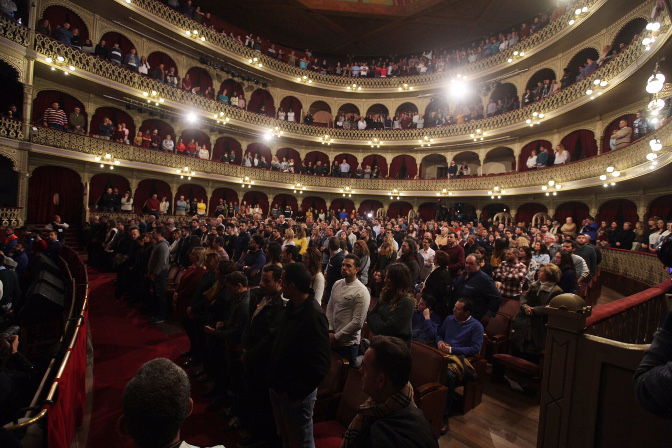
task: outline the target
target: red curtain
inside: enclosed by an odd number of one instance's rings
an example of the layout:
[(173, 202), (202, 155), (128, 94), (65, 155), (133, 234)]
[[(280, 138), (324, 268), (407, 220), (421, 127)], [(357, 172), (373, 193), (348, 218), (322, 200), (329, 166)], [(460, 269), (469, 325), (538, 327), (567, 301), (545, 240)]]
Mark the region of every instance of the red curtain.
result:
[(361, 216), (371, 212), (375, 215), (376, 211), (380, 208), (383, 208), (383, 204), (379, 201), (375, 200), (364, 200), (360, 205), (358, 212)]
[[(358, 164), (358, 162), (357, 158), (353, 155), (345, 153), (342, 153), (335, 156), (334, 160), (338, 162), (339, 166), (343, 161), (344, 158), (350, 166), (351, 172), (353, 176)], [(332, 163), (333, 165), (333, 160)]]
[(519, 171), (527, 171), (528, 169), (526, 164), (528, 159), (531, 154), (533, 149), (536, 149), (538, 153), (541, 147), (547, 148), (552, 147), (551, 142), (544, 140), (536, 140), (527, 144), (523, 147), (519, 156)]
[(229, 154), (233, 150), (236, 157), (234, 164), (240, 165), (242, 160), (242, 151), (241, 144), (236, 140), (230, 137), (221, 137), (216, 140), (211, 160), (216, 161), (220, 161), (224, 153)]
[(79, 174), (67, 168), (55, 166), (43, 166), (35, 169), (29, 180), (28, 203), (28, 221), (33, 224), (47, 223), (51, 222), (55, 214), (60, 215), (63, 221), (72, 225), (80, 225), (82, 218), (82, 206), (83, 188)]
[(247, 110), (254, 113), (261, 113), (261, 107), (264, 106), (265, 108), (265, 115), (269, 117), (276, 117), (274, 102), (272, 97), (270, 93), (263, 89), (256, 89), (252, 94), (249, 101), (248, 105)]
[(288, 162), (291, 160), (294, 160), (295, 166), (295, 172), (299, 173), (301, 162), (302, 164), (301, 158), (299, 152), (292, 148), (284, 147), (286, 148), (281, 148), (277, 150), (276, 155), (280, 161), (282, 161), (282, 157), (286, 157)]
[(142, 213), (143, 206), (146, 200), (156, 193), (158, 198), (160, 201), (163, 197), (167, 197), (169, 203), (172, 203), (172, 194), (170, 186), (164, 181), (153, 179), (145, 179), (139, 183), (134, 195), (134, 209), (136, 213)]
[(672, 195), (667, 195), (659, 197), (653, 201), (649, 209), (648, 216), (649, 219), (654, 216), (657, 216), (669, 222), (672, 218)]
[(185, 129), (180, 137), (185, 145), (190, 144), (191, 139), (195, 139), (198, 145), (202, 146), (205, 145), (209, 150), (211, 146), (210, 139), (208, 135), (202, 131), (194, 129)]
[(301, 110), (302, 112), (302, 103), (296, 97), (292, 96), (288, 96), (283, 98), (280, 104), (280, 106), (286, 114), (290, 109), (290, 108), (294, 111), (295, 115), (295, 121), (299, 121), (300, 117), (302, 117)]
[[(175, 68), (175, 72), (178, 76), (177, 66), (173, 59), (168, 55), (162, 52), (152, 52), (147, 58), (147, 61), (151, 67), (150, 72), (151, 76), (152, 71), (157, 68), (160, 64), (164, 64), (164, 70), (169, 71), (171, 68)], [(192, 79), (192, 85), (196, 85)], [(204, 89), (201, 90), (204, 92)]]
[(32, 121), (34, 122), (41, 121), (44, 115), (45, 110), (55, 102), (59, 103), (61, 109), (68, 115), (73, 112), (75, 107), (79, 107), (82, 114), (86, 117), (86, 113), (84, 105), (79, 100), (72, 96), (62, 92), (49, 90), (39, 91), (33, 102), (33, 112)]
[(143, 121), (141, 126), (139, 130), (143, 132), (143, 136), (147, 132), (153, 132), (154, 128), (158, 130), (158, 134), (160, 135), (162, 139), (165, 139), (166, 135), (171, 135), (172, 140), (176, 142), (176, 135), (173, 127), (169, 124), (161, 120), (157, 119), (148, 119)]
[(390, 204), (388, 208), (387, 213), (388, 218), (396, 218), (399, 216), (405, 217), (409, 214), (407, 213), (412, 209), (412, 205), (410, 203), (403, 201), (397, 201)]
[[(621, 119), (627, 120), (628, 126), (632, 129), (634, 134), (633, 122), (636, 118), (636, 114), (628, 114), (614, 120), (607, 126), (603, 135), (603, 142), (602, 153), (606, 152), (611, 151), (610, 144), (610, 139), (613, 131), (618, 130)], [(633, 134), (631, 134), (631, 139), (633, 138)]]
[(368, 164), (373, 168), (374, 166), (378, 166), (380, 170), (380, 177), (387, 177), (388, 173), (388, 167), (386, 159), (382, 156), (373, 154), (375, 155), (369, 155), (364, 158), (362, 162), (363, 169), (365, 169)]
[(579, 160), (597, 155), (597, 144), (593, 132), (588, 130), (578, 130), (569, 134), (562, 139), (561, 143), (570, 154), (571, 156), (571, 161)]
[(204, 93), (208, 87), (213, 87), (213, 82), (211, 77), (209, 73), (204, 69), (200, 67), (193, 67), (188, 70), (186, 74), (189, 75), (191, 81), (193, 86), (200, 86), (202, 92)]
[(420, 205), (418, 209), (417, 214), (425, 221), (433, 220), (436, 215), (436, 203), (432, 202), (427, 202)]
[[(329, 157), (326, 153), (319, 151), (312, 151), (307, 153), (304, 159), (308, 161), (311, 166), (316, 166), (317, 161), (321, 161), (323, 166), (329, 167)], [(326, 210), (326, 205), (325, 208)]]
[(484, 207), (481, 214), (481, 221), (486, 221), (491, 218), (494, 218), (497, 213), (504, 212), (509, 212), (509, 207), (503, 204), (495, 203), (491, 203)]
[[(200, 199), (204, 199), (207, 204), (208, 200), (207, 195), (205, 190), (202, 186), (195, 184), (184, 184), (179, 186), (175, 197), (178, 198), (181, 196), (185, 196), (185, 199), (200, 201)], [(158, 198), (161, 199), (161, 197)]]
[(269, 211), (269, 203), (267, 195), (265, 193), (256, 191), (247, 191), (243, 197), (241, 201), (246, 201), (248, 206), (249, 205), (253, 206), (257, 203), (261, 209), (264, 215), (267, 215)]
[(557, 207), (556, 210), (554, 219), (560, 223), (564, 223), (567, 217), (572, 217), (575, 223), (580, 224), (582, 220), (589, 216), (590, 214), (588, 206), (586, 204), (579, 202), (573, 201), (564, 203)]
[(93, 176), (90, 183), (89, 198), (89, 207), (94, 207), (101, 195), (105, 192), (108, 187), (114, 188), (118, 188), (119, 192), (122, 196), (126, 191), (130, 191), (130, 183), (126, 178), (120, 175), (109, 173), (101, 173)]
[(131, 141), (136, 134), (136, 128), (132, 117), (123, 110), (112, 107), (99, 107), (91, 118), (90, 129), (90, 135), (97, 135), (99, 132), (99, 126), (103, 121), (106, 116), (111, 120), (116, 130), (118, 124), (125, 123), (127, 128), (129, 131), (129, 138)]
[[(327, 210), (327, 206), (325, 201), (323, 198), (315, 196), (311, 196), (309, 197), (303, 198), (301, 206), (304, 211), (308, 211), (309, 208), (312, 208), (315, 213), (319, 213), (320, 210), (325, 211)], [(314, 220), (318, 219), (315, 215)]]
[(238, 196), (237, 192), (232, 189), (228, 188), (219, 188), (214, 190), (209, 202), (209, 210), (211, 214), (213, 214), (218, 204), (220, 199), (224, 199), (226, 204), (233, 203), (238, 203)]
[(413, 179), (417, 174), (417, 165), (415, 160), (416, 159), (409, 155), (400, 155), (395, 157), (392, 161), (390, 165), (389, 172), (389, 177), (393, 178), (397, 178), (399, 176), (400, 179)]
[(230, 98), (234, 94), (237, 96), (243, 95), (243, 98), (245, 98), (245, 93), (242, 85), (236, 81), (232, 79), (228, 79), (222, 82), (217, 93), (218, 95), (225, 89), (227, 89)]
[(597, 222), (606, 221), (609, 225), (613, 220), (622, 223), (627, 221), (633, 224), (640, 220), (637, 213), (637, 208), (636, 204), (629, 200), (625, 199), (614, 199), (604, 203), (600, 208), (597, 215)]
[(109, 50), (113, 48), (114, 43), (119, 43), (120, 49), (122, 50), (124, 58), (129, 54), (132, 48), (137, 48), (131, 41), (131, 40), (122, 34), (117, 32), (107, 32), (102, 36), (101, 41), (105, 40), (106, 43), (105, 48)]
[(402, 112), (407, 112), (414, 113), (418, 112), (418, 109), (416, 105), (412, 103), (408, 102), (406, 102), (397, 107), (395, 114), (396, 115), (400, 114)]
[(277, 204), (283, 211), (288, 204), (291, 208), (295, 214), (298, 209), (298, 203), (297, 199), (293, 196), (289, 194), (277, 194), (273, 200), (273, 204)]
[(257, 153), (260, 161), (262, 156), (266, 159), (270, 170), (271, 161), (272, 161), (271, 151), (269, 147), (263, 144), (255, 143), (248, 145), (246, 152), (250, 152), (252, 157)]
[(530, 224), (534, 215), (538, 213), (548, 213), (547, 207), (541, 204), (535, 203), (526, 203), (519, 207), (516, 215), (514, 220), (516, 224), (520, 222), (524, 222), (526, 224)]
[(333, 200), (329, 208), (333, 212), (340, 212), (344, 207), (349, 214), (355, 207), (354, 203), (352, 200), (344, 198), (339, 198)]
[(46, 8), (43, 15), (43, 18), (48, 20), (50, 24), (49, 26), (53, 32), (54, 31), (65, 22), (67, 22), (71, 24), (70, 30), (78, 29), (80, 34), (82, 43), (89, 37), (89, 30), (84, 22), (76, 13), (65, 7), (57, 5), (53, 5)]

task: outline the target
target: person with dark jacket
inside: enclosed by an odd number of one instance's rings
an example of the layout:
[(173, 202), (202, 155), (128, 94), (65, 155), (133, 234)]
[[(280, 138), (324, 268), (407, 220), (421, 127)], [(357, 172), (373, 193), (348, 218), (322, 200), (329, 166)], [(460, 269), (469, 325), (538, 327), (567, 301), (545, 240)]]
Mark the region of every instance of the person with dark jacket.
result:
[(314, 298), (314, 294), (310, 286), (312, 280), (310, 272), (303, 263), (292, 263), (286, 267), (282, 275), (282, 294), (289, 301), (284, 311), (281, 323), (276, 335), (270, 358), (268, 371), (273, 373), (269, 378), (269, 391), (278, 433), (283, 441), (283, 446), (313, 446), (313, 406), (316, 400), (318, 385), (323, 381), (331, 366), (331, 352), (329, 338), (328, 321), (323, 311)]
[(23, 406), (30, 402), (30, 395), (33, 390), (33, 383), (37, 375), (37, 371), (31, 362), (18, 351), (19, 339), (19, 335), (12, 335), (8, 339), (2, 338), (0, 341), (0, 424), (4, 424), (9, 422), (15, 417), (14, 413)]
[(422, 292), (424, 297), (426, 295), (432, 296), (435, 302), (433, 309), (439, 315), (442, 320), (451, 313), (450, 307), (452, 280), (448, 266), (450, 262), (449, 256), (443, 251), (439, 250), (435, 254), (434, 260), (435, 268), (428, 276), (425, 280)]
[(494, 282), (494, 280), (480, 269), (481, 257), (477, 252), (468, 256), (465, 263), (465, 272), (455, 281), (453, 298), (469, 298), (473, 303), (473, 309), (471, 316), (475, 319), (482, 322), (485, 327), (491, 317), (495, 317), (499, 308), (502, 299), (501, 294)]
[(248, 250), (242, 262), (238, 263), (238, 269), (243, 271), (248, 278), (251, 285), (258, 286), (261, 280), (262, 269), (266, 263), (266, 257), (261, 249), (264, 244), (264, 240), (262, 236), (256, 233), (249, 241), (248, 246)]
[(343, 251), (340, 247), (340, 240), (336, 237), (331, 237), (328, 242), (329, 257), (327, 265), (325, 278), (326, 284), (322, 301), (324, 305), (328, 304), (332, 288), (335, 282), (343, 278), (341, 270), (345, 255)]
[(639, 404), (648, 411), (656, 415), (667, 418), (672, 418), (672, 312), (670, 312), (662, 326), (654, 335), (654, 340), (647, 351), (634, 375), (634, 381), (635, 391)]

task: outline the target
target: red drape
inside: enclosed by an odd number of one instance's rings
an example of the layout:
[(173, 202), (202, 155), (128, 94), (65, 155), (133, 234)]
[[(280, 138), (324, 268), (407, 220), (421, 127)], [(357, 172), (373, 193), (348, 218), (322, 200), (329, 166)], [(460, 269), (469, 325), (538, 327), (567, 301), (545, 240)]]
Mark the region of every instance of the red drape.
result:
[(412, 209), (412, 205), (410, 203), (403, 201), (397, 201), (390, 204), (387, 211), (387, 216), (390, 218), (396, 218), (399, 216), (405, 217), (409, 214), (407, 213)]
[(358, 107), (351, 103), (347, 103), (339, 107), (337, 115), (343, 114), (348, 115), (354, 114), (355, 118), (359, 118), (360, 114), (360, 111)]
[(176, 142), (176, 135), (173, 127), (169, 124), (161, 120), (157, 119), (148, 119), (143, 121), (141, 126), (139, 130), (143, 132), (143, 136), (147, 132), (153, 132), (154, 128), (158, 130), (158, 134), (160, 135), (162, 139), (165, 139), (166, 135), (171, 135), (172, 140)]
[(29, 179), (28, 202), (28, 221), (33, 224), (46, 223), (51, 222), (55, 214), (60, 215), (63, 221), (72, 225), (78, 225), (82, 219), (82, 206), (83, 188), (79, 174), (67, 168), (55, 166), (44, 166), (36, 168)]
[(261, 107), (264, 106), (265, 108), (265, 115), (269, 117), (275, 117), (276, 113), (273, 99), (270, 93), (263, 89), (256, 89), (252, 94), (249, 101), (248, 105), (247, 110), (254, 113), (261, 113)]
[(43, 90), (37, 94), (33, 102), (33, 112), (32, 121), (34, 122), (42, 120), (45, 110), (52, 105), (53, 102), (58, 102), (62, 110), (69, 116), (70, 113), (74, 111), (74, 107), (79, 107), (82, 114), (86, 117), (86, 111), (83, 103), (74, 97), (63, 92), (48, 90)]
[(421, 204), (418, 208), (417, 214), (425, 221), (428, 221), (434, 219), (436, 215), (436, 202), (428, 202)]
[(209, 210), (211, 215), (213, 214), (218, 204), (220, 199), (224, 199), (226, 204), (233, 203), (238, 203), (238, 194), (235, 190), (228, 188), (219, 188), (214, 190), (209, 202)]
[(491, 203), (484, 207), (481, 214), (481, 221), (485, 221), (489, 219), (494, 217), (497, 213), (504, 212), (509, 212), (510, 208), (506, 205), (498, 203)]
[(649, 209), (648, 216), (649, 220), (652, 217), (657, 216), (667, 221), (672, 220), (672, 195), (667, 195), (656, 198), (652, 203)]
[(231, 150), (233, 150), (236, 157), (234, 164), (240, 165), (242, 160), (242, 150), (240, 142), (230, 137), (221, 137), (216, 140), (213, 151), (212, 158), (210, 158), (214, 161), (220, 161), (224, 153), (230, 154)]
[(43, 15), (43, 18), (49, 20), (51, 30), (54, 31), (65, 22), (67, 22), (71, 24), (70, 30), (78, 29), (80, 34), (82, 44), (89, 36), (89, 32), (88, 28), (84, 22), (76, 13), (65, 7), (58, 5), (53, 5), (46, 8)]
[(283, 98), (279, 106), (284, 110), (285, 114), (290, 110), (290, 108), (294, 111), (295, 115), (295, 121), (299, 121), (302, 116), (301, 112), (302, 110), (302, 103), (296, 97), (292, 96), (288, 96)]
[(209, 73), (204, 69), (200, 67), (193, 67), (188, 70), (186, 74), (189, 75), (191, 81), (193, 86), (200, 86), (203, 93), (207, 90), (208, 87), (213, 87), (213, 82), (211, 77)]
[(517, 213), (514, 220), (516, 224), (520, 222), (523, 222), (527, 224), (530, 224), (534, 215), (538, 213), (548, 213), (547, 207), (541, 204), (537, 203), (527, 203), (522, 205), (518, 208)]
[(106, 116), (111, 120), (116, 130), (118, 124), (125, 123), (127, 128), (129, 129), (129, 138), (131, 141), (136, 134), (136, 128), (132, 117), (124, 111), (120, 109), (112, 107), (99, 107), (91, 118), (90, 129), (90, 135), (97, 135), (99, 132), (99, 126), (103, 121)]
[[(356, 157), (353, 155), (345, 153), (341, 153), (334, 157), (334, 160), (338, 162), (339, 166), (343, 161), (344, 158), (350, 166), (351, 172), (353, 176), (356, 169), (358, 165), (358, 161)], [(333, 165), (333, 160), (332, 163)]]
[(257, 203), (261, 209), (264, 215), (267, 215), (269, 211), (269, 203), (267, 195), (265, 193), (256, 191), (248, 191), (243, 195), (242, 201), (246, 201), (248, 205), (254, 206)]
[(533, 149), (537, 149), (538, 150), (542, 147), (547, 148), (552, 147), (551, 142), (544, 140), (536, 140), (527, 144), (523, 147), (519, 156), (519, 171), (527, 171), (528, 169), (526, 164), (527, 160), (531, 154)]
[(292, 148), (286, 147), (277, 150), (276, 155), (280, 161), (282, 161), (282, 157), (286, 157), (288, 162), (291, 160), (294, 160), (295, 166), (295, 172), (299, 173), (300, 166), (302, 162), (299, 152)]
[(196, 143), (200, 146), (205, 145), (209, 150), (211, 147), (210, 138), (205, 132), (195, 129), (185, 129), (180, 137), (185, 145), (190, 143), (191, 139), (195, 139)]
[(597, 155), (597, 143), (593, 132), (588, 130), (579, 130), (571, 133), (564, 137), (561, 142), (565, 148), (571, 155), (571, 161), (579, 160), (583, 158), (591, 157)]
[(289, 194), (277, 194), (273, 199), (272, 203), (279, 206), (281, 210), (284, 210), (287, 205), (289, 205), (294, 213), (298, 210), (298, 203), (297, 198)]
[(378, 166), (380, 170), (380, 177), (387, 177), (388, 173), (388, 166), (385, 157), (378, 155), (368, 155), (363, 159), (362, 164), (364, 170), (368, 164), (373, 169), (374, 165)]
[(245, 153), (249, 152), (253, 158), (255, 154), (258, 154), (260, 161), (262, 156), (266, 159), (269, 169), (272, 161), (271, 151), (269, 147), (263, 144), (257, 143), (253, 143), (248, 145)]
[(589, 216), (590, 213), (587, 205), (583, 203), (575, 201), (564, 203), (557, 207), (556, 210), (554, 219), (560, 223), (564, 223), (567, 217), (572, 217), (574, 222), (580, 224), (582, 220)]
[[(171, 68), (175, 68), (175, 74), (179, 75), (176, 63), (174, 61), (170, 56), (162, 52), (152, 52), (147, 58), (147, 61), (151, 67), (150, 72), (150, 76), (153, 70), (157, 68), (161, 63), (164, 64), (164, 70), (168, 72)], [(196, 84), (192, 81), (192, 85), (196, 86)], [(206, 90), (202, 88), (202, 93)]]
[[(208, 200), (207, 195), (205, 190), (202, 186), (195, 184), (184, 184), (179, 186), (175, 196), (177, 199), (181, 196), (185, 196), (185, 199), (200, 201), (202, 199), (204, 199), (207, 205)], [(159, 199), (163, 199), (160, 196)]]
[[(315, 213), (319, 213), (320, 210), (327, 211), (327, 206), (325, 200), (321, 197), (314, 196), (310, 196), (302, 199), (301, 206), (304, 211), (308, 211), (309, 208), (312, 208)], [(315, 215), (314, 220), (318, 219)]]
[(358, 212), (359, 215), (364, 215), (370, 212), (375, 214), (378, 209), (383, 207), (383, 205), (380, 201), (374, 200), (364, 200), (360, 205)]
[(416, 105), (412, 103), (408, 102), (406, 102), (397, 107), (396, 112), (395, 110), (395, 115), (397, 115), (402, 112), (409, 112), (413, 113), (418, 112), (418, 109)]
[(142, 213), (143, 206), (146, 200), (152, 196), (152, 194), (156, 194), (160, 201), (163, 197), (167, 197), (168, 202), (172, 204), (172, 194), (170, 186), (164, 181), (153, 179), (145, 179), (139, 183), (134, 195), (134, 209), (136, 213)]
[(634, 225), (639, 219), (637, 212), (637, 207), (635, 203), (626, 199), (614, 199), (603, 203), (599, 210), (596, 218), (597, 222), (606, 221), (608, 225), (613, 221), (617, 221), (620, 223), (628, 221)]
[[(611, 151), (610, 144), (610, 140), (612, 132), (619, 129), (619, 124), (621, 119), (626, 119), (629, 127), (634, 131), (633, 124), (636, 118), (636, 114), (628, 114), (614, 120), (607, 126), (603, 135), (602, 150), (603, 154), (605, 152)], [(631, 134), (631, 139), (634, 139), (633, 134)]]
[(326, 153), (319, 151), (312, 151), (307, 153), (304, 159), (309, 162), (311, 166), (315, 166), (318, 160), (321, 161), (323, 166), (329, 167), (329, 157)]
[(123, 53), (124, 60), (127, 54), (129, 54), (132, 48), (137, 48), (129, 38), (122, 34), (118, 32), (107, 32), (102, 36), (101, 40), (105, 40), (106, 43), (105, 48), (109, 50), (113, 48), (114, 43), (119, 43), (119, 46)]
[(345, 198), (339, 198), (333, 200), (329, 208), (333, 212), (339, 212), (344, 207), (349, 214), (355, 207), (354, 203), (352, 200)]
[(395, 157), (392, 161), (390, 165), (389, 172), (389, 177), (393, 178), (397, 178), (401, 171), (405, 162), (406, 171), (407, 175), (402, 178), (413, 179), (417, 174), (417, 165), (415, 160), (416, 159), (409, 155), (400, 155)]
[(106, 173), (100, 173), (93, 176), (90, 183), (89, 198), (89, 207), (94, 207), (100, 197), (108, 187), (114, 188), (118, 188), (119, 192), (122, 196), (126, 191), (130, 191), (130, 183), (126, 178), (118, 174)]
[(217, 93), (218, 95), (225, 89), (227, 89), (230, 98), (234, 92), (236, 96), (244, 95), (243, 96), (245, 99), (245, 93), (242, 85), (236, 81), (232, 79), (227, 79), (221, 83), (219, 89)]

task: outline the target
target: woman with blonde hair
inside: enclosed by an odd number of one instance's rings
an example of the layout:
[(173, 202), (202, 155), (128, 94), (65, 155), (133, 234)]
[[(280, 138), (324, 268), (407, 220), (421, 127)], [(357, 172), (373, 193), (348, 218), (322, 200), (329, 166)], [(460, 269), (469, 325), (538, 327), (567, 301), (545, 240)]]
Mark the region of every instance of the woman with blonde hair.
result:
[(308, 239), (307, 241), (305, 230), (301, 227), (297, 228), (295, 244), (299, 250), (299, 254), (302, 255), (305, 253), (308, 247)]
[(282, 246), (281, 245), (282, 250), (284, 250), (285, 246), (292, 245), (296, 246), (295, 237), (294, 231), (290, 228), (289, 228), (285, 230), (284, 236), (284, 240)]
[(519, 249), (523, 247), (530, 247), (530, 244), (528, 239), (524, 237), (520, 237), (515, 240), (517, 242), (517, 246)]
[(384, 271), (388, 265), (396, 261), (397, 255), (397, 251), (395, 250), (394, 241), (391, 235), (387, 235), (383, 240), (379, 254), (378, 258), (377, 269)]
[(556, 147), (555, 154), (554, 165), (559, 165), (564, 164), (570, 161), (570, 157), (569, 152), (565, 149), (563, 144), (559, 143)]

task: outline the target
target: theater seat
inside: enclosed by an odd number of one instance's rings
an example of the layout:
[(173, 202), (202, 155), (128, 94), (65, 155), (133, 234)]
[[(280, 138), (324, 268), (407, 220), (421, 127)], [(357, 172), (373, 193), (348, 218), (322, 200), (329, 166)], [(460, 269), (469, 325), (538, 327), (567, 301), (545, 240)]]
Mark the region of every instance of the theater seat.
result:
[(485, 329), (485, 333), (481, 352), (481, 356), (491, 363), (493, 355), (507, 351), (510, 338), (513, 321), (513, 317), (502, 312), (498, 312), (496, 316), (490, 319)]
[(445, 409), (448, 390), (445, 386), (447, 375), (448, 358), (446, 354), (428, 345), (413, 341), (411, 352), (413, 361), (410, 381), (414, 389), (414, 399), (417, 406), (422, 410), (430, 424), (437, 438), (440, 437), (440, 432), (443, 425), (443, 417)]
[(543, 355), (539, 364), (508, 354), (497, 354), (493, 356), (493, 379), (497, 381), (504, 381), (506, 376), (520, 383), (524, 390), (535, 393), (539, 392), (542, 377), (543, 367)]
[(340, 356), (335, 351), (331, 351), (331, 367), (327, 375), (317, 389), (317, 399), (314, 408), (314, 413), (313, 420), (317, 422), (329, 420), (334, 418), (336, 411), (350, 368), (348, 360)]

